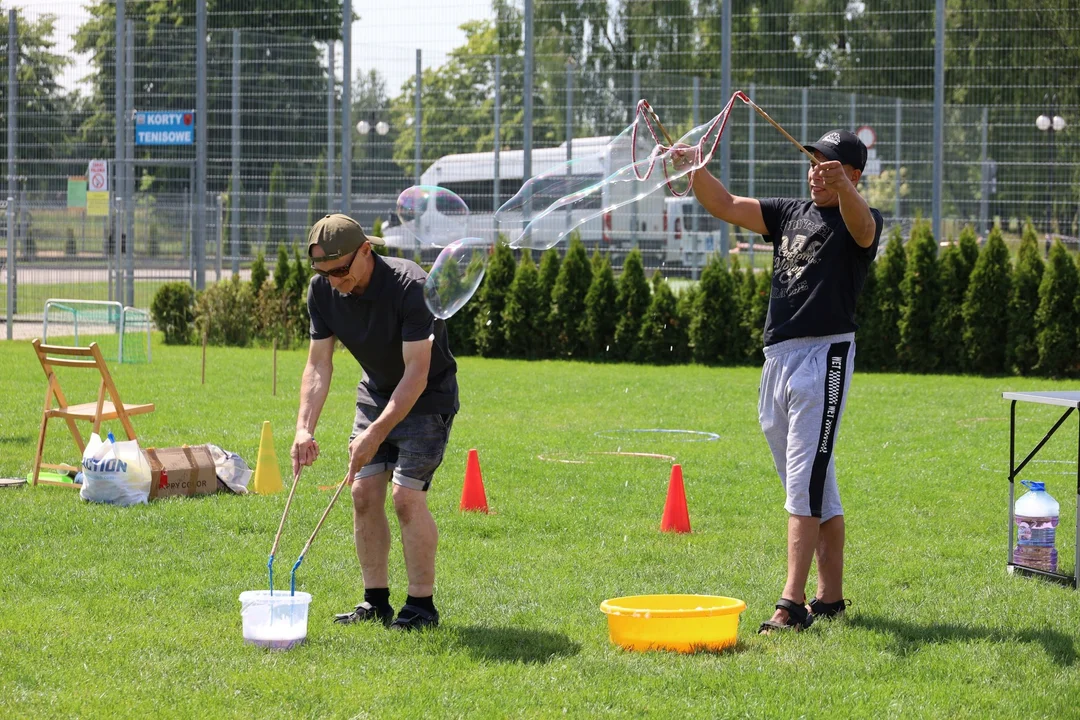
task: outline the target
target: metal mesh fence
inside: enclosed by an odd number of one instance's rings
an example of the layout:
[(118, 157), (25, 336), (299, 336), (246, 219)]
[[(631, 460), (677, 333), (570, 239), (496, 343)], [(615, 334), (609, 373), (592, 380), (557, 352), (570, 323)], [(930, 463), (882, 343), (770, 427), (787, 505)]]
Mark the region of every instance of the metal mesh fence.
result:
[[(942, 240), (970, 222), (983, 234), (996, 221), (1010, 234), (1030, 217), (1041, 231), (1075, 243), (1080, 233), (1080, 90), (1080, 16), (1073, 0), (997, 3), (949, 0), (939, 22), (934, 3), (900, 0), (871, 4), (850, 0), (732, 2), (728, 22), (720, 0), (503, 0), (448, 4), (401, 0), (386, 8), (355, 4), (346, 54), (341, 0), (206, 0), (205, 98), (199, 98), (199, 4), (129, 0), (121, 5), (131, 24), (131, 50), (116, 43), (116, 0), (16, 0), (16, 98), (10, 155), (11, 243), (17, 265), (16, 318), (39, 320), (45, 298), (58, 296), (121, 301), (145, 308), (159, 283), (175, 278), (198, 285), (248, 268), (254, 255), (297, 246), (313, 218), (344, 206), (369, 229), (380, 218), (392, 243), (410, 255), (416, 248), (393, 222), (394, 198), (415, 181), (451, 187), (469, 202), (480, 228), (527, 177), (577, 152), (621, 131), (632, 119), (634, 101), (644, 96), (675, 135), (715, 116), (733, 90), (743, 90), (800, 141), (811, 141), (835, 126), (861, 130), (874, 144), (861, 189), (892, 225), (939, 212)], [(672, 274), (692, 274), (708, 251), (754, 252), (753, 237), (724, 229), (691, 199), (651, 198), (582, 228), (586, 245), (610, 250), (616, 263), (632, 245), (646, 249), (646, 265)], [(805, 162), (783, 137), (747, 108), (737, 103), (712, 171), (728, 178), (732, 192), (753, 196), (806, 196)], [(154, 111), (196, 112), (206, 106), (205, 176), (199, 173), (199, 145), (145, 146), (133, 142), (139, 112)], [(77, 178), (87, 178), (90, 160), (109, 160), (110, 197), (103, 208), (81, 199)], [(130, 159), (117, 165), (116, 110), (121, 107)], [(4, 42), (0, 106), (9, 125), (8, 42)], [(940, 76), (935, 71), (937, 37), (944, 37)], [(130, 78), (129, 88), (116, 95), (118, 74)], [(939, 99), (942, 120), (939, 138), (934, 112)], [(528, 137), (532, 163), (521, 152)], [(13, 259), (0, 247), (6, 269)]]

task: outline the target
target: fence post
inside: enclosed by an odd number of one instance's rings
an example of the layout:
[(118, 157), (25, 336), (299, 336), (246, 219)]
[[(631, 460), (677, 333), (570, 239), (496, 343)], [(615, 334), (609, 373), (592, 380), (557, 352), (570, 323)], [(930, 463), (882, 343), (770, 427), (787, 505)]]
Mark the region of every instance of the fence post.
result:
[[(748, 138), (748, 169), (747, 192), (749, 197), (755, 197), (755, 119), (756, 113), (751, 106), (746, 106), (749, 113)], [(748, 233), (748, 263), (750, 268), (754, 268), (754, 234)], [(749, 83), (749, 96), (752, 101), (756, 101), (756, 83)]]
[[(7, 294), (6, 301), (6, 336), (8, 340), (13, 340), (13, 325), (15, 309), (16, 291), (16, 247), (14, 235), (14, 197), (9, 194), (6, 205), (7, 227), (7, 249), (6, 278), (7, 282), (6, 289)], [(15, 10), (9, 11), (13, 15)]]
[(933, 234), (936, 241), (940, 242), (942, 229), (943, 177), (944, 149), (944, 99), (945, 89), (944, 85), (945, 27), (945, 0), (935, 0), (935, 68), (934, 73), (933, 152)]
[(239, 250), (240, 246), (240, 235), (241, 169), (240, 165), (241, 155), (240, 115), (241, 109), (240, 48), (240, 29), (233, 29), (232, 78), (231, 159), (230, 227), (230, 239), (231, 269), (233, 276), (238, 276), (240, 268)]
[[(800, 140), (804, 145), (809, 142), (808, 133), (808, 88), (804, 86), (801, 90), (801, 131)], [(804, 172), (801, 176), (800, 188), (802, 188), (801, 193), (801, 197), (805, 199), (809, 197), (809, 189)]]
[[(700, 236), (699, 217), (701, 210), (695, 207), (693, 211), (695, 215), (693, 224), (691, 272), (693, 281), (699, 279), (701, 261), (699, 247)], [(692, 121), (694, 128), (699, 127), (701, 123), (700, 114), (700, 79), (697, 75), (692, 80)], [(688, 228), (684, 226), (683, 231), (687, 232)]]
[(338, 207), (335, 201), (334, 193), (335, 165), (335, 133), (334, 129), (335, 109), (335, 65), (336, 44), (333, 40), (327, 43), (328, 73), (327, 102), (327, 155), (326, 159), (327, 191), (327, 213), (332, 212), (334, 207)]
[[(573, 159), (573, 152), (572, 148), (573, 138), (573, 61), (569, 59), (566, 66), (566, 107), (565, 130), (567, 169), (566, 167), (567, 185), (569, 189), (572, 181), (571, 177), (572, 172), (570, 163)], [(572, 222), (571, 205), (568, 203), (566, 213), (566, 228), (569, 232)]]
[(340, 211), (348, 215), (351, 211), (352, 135), (353, 130), (351, 119), (351, 92), (352, 58), (351, 46), (352, 8), (351, 0), (343, 0), (343, 26), (342, 30), (343, 46), (343, 76), (342, 87), (343, 95), (341, 111), (341, 198)]
[(124, 305), (134, 306), (134, 285), (135, 263), (134, 256), (135, 234), (135, 209), (134, 128), (134, 89), (135, 85), (134, 70), (134, 20), (127, 19), (125, 26), (125, 43), (126, 57), (125, 61), (126, 107), (124, 121), (126, 143), (124, 176), (125, 180), (124, 193), (127, 210), (125, 216), (126, 238), (125, 257), (126, 263)]
[(217, 243), (215, 269), (215, 282), (220, 283), (223, 269), (222, 257), (224, 244), (224, 195), (220, 194), (217, 197)]
[[(500, 208), (500, 162), (501, 140), (501, 56), (496, 55), (494, 66), (494, 139), (493, 162), (493, 213)], [(497, 240), (499, 231), (498, 222), (493, 216), (494, 239)]]
[[(533, 35), (533, 0), (524, 0), (524, 11), (523, 48), (524, 52), (523, 125), (523, 182), (527, 182), (532, 176), (533, 87), (533, 72), (534, 58)], [(523, 218), (527, 220), (530, 214), (531, 204), (531, 198), (527, 198)]]
[(203, 290), (205, 286), (207, 160), (207, 132), (208, 120), (206, 63), (207, 59), (207, 15), (206, 0), (197, 0), (196, 8), (196, 190), (193, 241), (195, 245), (195, 290)]
[(901, 177), (902, 137), (902, 100), (898, 97), (895, 101), (895, 216), (895, 221), (899, 224), (901, 217), (901, 195), (902, 181)]
[(415, 95), (414, 140), (414, 184), (420, 184), (422, 160), (422, 58), (421, 49), (417, 48), (416, 53), (415, 82), (416, 91)]
[[(638, 208), (638, 201), (635, 199), (631, 204), (631, 241), (633, 245), (638, 245), (638, 229), (639, 225)], [(640, 98), (640, 71), (636, 69), (632, 73), (632, 92), (631, 107), (635, 107)], [(636, 122), (636, 115), (633, 121)]]
[[(721, 91), (721, 102), (726, 104), (732, 94), (731, 83), (731, 49), (732, 21), (731, 2), (724, 2), (722, 7), (721, 30), (722, 35), (721, 44), (721, 62), (722, 68)], [(730, 188), (730, 139), (728, 133), (722, 133), (721, 138), (720, 160), (721, 166), (721, 182), (726, 188)], [(729, 245), (729, 239), (730, 227), (728, 223), (720, 222), (720, 237), (721, 253), (726, 261)]]
[(980, 233), (985, 237), (988, 232), (988, 212), (990, 181), (990, 177), (987, 154), (988, 136), (988, 107), (983, 106), (982, 115), (980, 163), (981, 173), (980, 203), (979, 208), (979, 221)]
[(17, 251), (14, 230), (14, 207), (17, 190), (16, 166), (17, 122), (17, 95), (18, 91), (16, 67), (17, 63), (17, 21), (16, 10), (11, 8), (8, 14), (8, 89), (7, 115), (8, 119), (7, 138), (8, 188), (7, 213), (7, 255), (6, 259), (7, 275), (7, 339), (12, 339), (13, 327), (13, 316), (16, 311), (17, 293)]
[(857, 102), (856, 93), (850, 93), (850, 109), (849, 113), (850, 131), (854, 133), (857, 128), (857, 121), (856, 104)]
[(124, 192), (124, 163), (126, 150), (125, 133), (125, 78), (126, 64), (124, 60), (126, 48), (125, 40), (126, 28), (126, 0), (116, 0), (115, 7), (114, 72), (115, 79), (114, 96), (114, 108), (115, 156), (113, 174), (114, 181), (111, 189), (110, 205), (113, 209), (112, 226), (112, 235), (114, 243), (112, 254), (117, 262), (109, 276), (110, 300), (121, 300), (121, 281), (120, 251), (124, 229), (121, 212)]

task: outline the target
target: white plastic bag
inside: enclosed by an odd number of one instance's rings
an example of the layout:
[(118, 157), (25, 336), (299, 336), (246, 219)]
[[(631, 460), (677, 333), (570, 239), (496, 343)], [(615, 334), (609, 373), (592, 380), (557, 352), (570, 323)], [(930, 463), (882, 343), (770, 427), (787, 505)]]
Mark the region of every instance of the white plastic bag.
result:
[(151, 469), (145, 454), (135, 440), (116, 442), (111, 435), (104, 441), (94, 432), (84, 452), (82, 463), (83, 484), (79, 496), (85, 500), (124, 506), (148, 502), (151, 480)]
[(218, 479), (226, 485), (229, 489), (238, 494), (246, 494), (248, 483), (252, 474), (252, 470), (240, 456), (212, 444), (207, 445), (214, 462)]

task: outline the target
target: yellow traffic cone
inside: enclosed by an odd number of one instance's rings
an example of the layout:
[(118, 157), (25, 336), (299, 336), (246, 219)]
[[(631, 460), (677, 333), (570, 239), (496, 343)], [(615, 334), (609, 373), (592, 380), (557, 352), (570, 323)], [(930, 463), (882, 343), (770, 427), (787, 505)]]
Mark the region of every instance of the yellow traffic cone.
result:
[(279, 464), (275, 453), (270, 422), (264, 421), (262, 429), (259, 449), (253, 484), (254, 492), (260, 494), (272, 494), (282, 491), (283, 487)]

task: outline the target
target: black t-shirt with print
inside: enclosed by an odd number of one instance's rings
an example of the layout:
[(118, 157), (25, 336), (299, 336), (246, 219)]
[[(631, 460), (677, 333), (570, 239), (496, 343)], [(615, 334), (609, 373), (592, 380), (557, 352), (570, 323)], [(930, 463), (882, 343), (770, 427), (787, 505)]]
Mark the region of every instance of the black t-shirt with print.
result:
[(858, 327), (855, 321), (856, 301), (877, 251), (883, 224), (882, 216), (876, 209), (870, 208), (876, 224), (874, 242), (868, 249), (859, 246), (846, 227), (838, 207), (822, 208), (807, 200), (775, 198), (760, 200), (762, 214), (768, 233), (764, 238), (773, 244), (773, 273), (771, 293), (763, 339), (766, 346), (794, 338), (815, 337), (854, 332)]
[(423, 292), (426, 275), (421, 267), (410, 260), (375, 255), (371, 279), (363, 294), (343, 294), (333, 288), (327, 278), (316, 275), (311, 279), (307, 301), (310, 319), (310, 338), (318, 340), (336, 336), (360, 364), (363, 372), (358, 391), (358, 403), (384, 408), (404, 374), (402, 342), (420, 341), (434, 335), (427, 385), (409, 414), (452, 414), (458, 411), (458, 388), (456, 378), (456, 362), (449, 349), (444, 321), (434, 317), (426, 305)]

